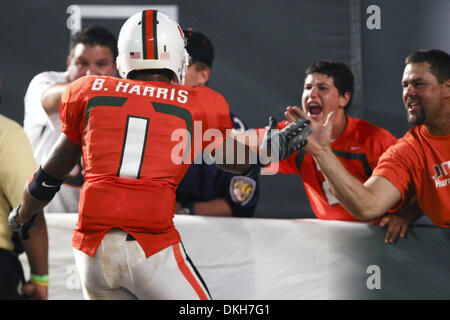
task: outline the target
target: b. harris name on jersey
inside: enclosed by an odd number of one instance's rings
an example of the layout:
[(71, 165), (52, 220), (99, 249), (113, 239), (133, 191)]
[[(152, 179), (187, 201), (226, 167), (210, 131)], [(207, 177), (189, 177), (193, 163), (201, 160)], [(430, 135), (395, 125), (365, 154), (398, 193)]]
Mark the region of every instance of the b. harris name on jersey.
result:
[[(146, 86), (136, 85), (138, 84), (132, 85), (129, 83), (123, 81), (119, 81), (115, 88), (115, 92), (119, 92), (141, 96), (145, 96), (168, 100), (171, 101), (176, 101), (183, 104), (187, 103), (189, 91), (185, 90), (181, 90), (176, 88), (165, 88)], [(104, 86), (106, 79), (102, 78), (98, 78), (94, 80), (91, 90), (96, 91), (105, 90), (106, 92), (109, 88)]]

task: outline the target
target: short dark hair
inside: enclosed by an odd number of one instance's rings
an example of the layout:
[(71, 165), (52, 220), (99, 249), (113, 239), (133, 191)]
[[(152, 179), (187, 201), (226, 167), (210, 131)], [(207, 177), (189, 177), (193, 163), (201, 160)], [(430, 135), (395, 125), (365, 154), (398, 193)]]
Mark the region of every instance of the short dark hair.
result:
[(354, 76), (350, 69), (346, 64), (339, 62), (327, 60), (320, 60), (313, 63), (306, 69), (305, 74), (305, 78), (309, 75), (313, 73), (317, 73), (324, 74), (328, 76), (333, 78), (334, 84), (338, 91), (341, 96), (344, 96), (346, 92), (350, 92), (351, 96), (349, 101), (345, 107), (346, 114), (353, 98), (354, 86)]
[(141, 70), (133, 70), (128, 73), (127, 79), (136, 79), (140, 77), (157, 74), (165, 76), (170, 80), (173, 81), (176, 76), (174, 72), (168, 69), (143, 69)]
[(69, 50), (69, 55), (72, 55), (74, 47), (79, 43), (92, 46), (96, 46), (97, 45), (109, 47), (113, 56), (113, 62), (115, 63), (118, 54), (117, 41), (116, 37), (110, 32), (106, 29), (100, 26), (92, 25), (94, 26), (89, 26), (83, 29), (79, 32), (72, 36), (70, 43)]
[(436, 49), (426, 49), (424, 50), (418, 50), (410, 54), (405, 60), (405, 65), (415, 63), (427, 62), (431, 65), (430, 70), (433, 75), (437, 78), (438, 82), (442, 84), (450, 78), (450, 55), (444, 51)]

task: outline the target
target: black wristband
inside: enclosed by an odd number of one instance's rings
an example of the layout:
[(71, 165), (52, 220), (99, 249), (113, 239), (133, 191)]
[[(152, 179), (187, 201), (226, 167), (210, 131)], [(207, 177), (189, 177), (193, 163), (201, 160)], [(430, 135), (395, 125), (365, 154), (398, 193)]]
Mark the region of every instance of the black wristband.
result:
[(59, 190), (61, 185), (64, 181), (64, 179), (58, 179), (53, 177), (49, 175), (40, 167), (39, 168), (34, 175), (31, 182), (28, 187), (28, 190), (33, 197), (42, 201), (50, 201)]

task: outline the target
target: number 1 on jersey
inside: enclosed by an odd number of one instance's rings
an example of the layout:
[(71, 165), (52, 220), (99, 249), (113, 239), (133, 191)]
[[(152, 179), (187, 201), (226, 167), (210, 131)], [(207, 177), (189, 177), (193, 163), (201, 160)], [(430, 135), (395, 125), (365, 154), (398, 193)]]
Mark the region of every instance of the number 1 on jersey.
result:
[(117, 175), (120, 177), (134, 179), (139, 179), (143, 161), (145, 148), (147, 139), (147, 135), (150, 119), (136, 116), (128, 116), (125, 130), (125, 134), (121, 158)]

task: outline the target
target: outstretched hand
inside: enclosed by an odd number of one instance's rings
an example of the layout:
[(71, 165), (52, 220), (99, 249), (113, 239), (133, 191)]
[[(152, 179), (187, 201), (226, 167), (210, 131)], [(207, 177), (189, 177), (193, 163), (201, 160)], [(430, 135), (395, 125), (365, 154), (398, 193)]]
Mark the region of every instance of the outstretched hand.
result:
[(291, 122), (301, 117), (305, 117), (306, 119), (310, 120), (311, 124), (312, 133), (308, 137), (308, 142), (304, 149), (309, 152), (314, 156), (319, 154), (324, 148), (329, 147), (332, 139), (332, 129), (335, 112), (332, 112), (328, 114), (324, 123), (315, 120), (310, 117), (302, 110), (296, 106), (288, 106), (286, 110), (285, 115), (288, 121)]

